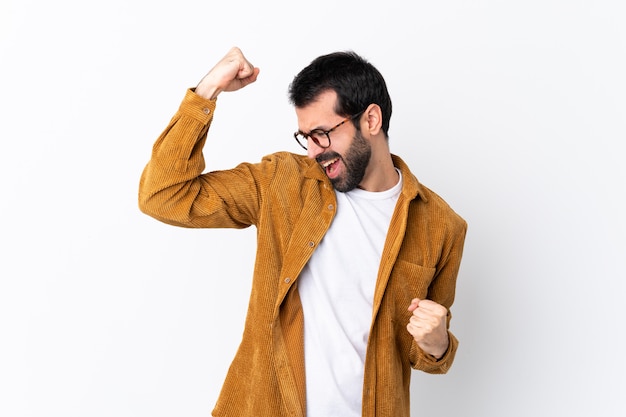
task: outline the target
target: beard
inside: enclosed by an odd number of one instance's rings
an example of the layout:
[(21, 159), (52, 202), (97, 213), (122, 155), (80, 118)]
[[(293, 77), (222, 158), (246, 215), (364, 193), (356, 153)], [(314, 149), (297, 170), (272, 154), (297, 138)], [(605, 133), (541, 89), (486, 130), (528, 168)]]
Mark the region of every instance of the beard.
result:
[(338, 158), (342, 161), (346, 171), (341, 175), (335, 178), (330, 179), (333, 186), (338, 192), (347, 192), (356, 188), (364, 178), (365, 172), (371, 157), (371, 146), (368, 141), (364, 139), (360, 132), (357, 131), (350, 146), (345, 155), (345, 157), (335, 152), (324, 153), (315, 158), (320, 164), (327, 160)]

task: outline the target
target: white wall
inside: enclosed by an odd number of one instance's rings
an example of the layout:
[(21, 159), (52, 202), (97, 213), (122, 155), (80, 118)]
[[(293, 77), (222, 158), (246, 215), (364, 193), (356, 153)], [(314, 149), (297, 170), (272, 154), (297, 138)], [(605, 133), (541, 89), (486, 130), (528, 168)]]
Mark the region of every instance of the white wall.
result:
[(626, 366), (624, 318), (626, 250), (624, 139), (626, 135), (626, 7), (621, 0), (417, 1), (218, 2), (183, 0), (175, 2), (2, 0), (0, 11), (0, 244), (0, 415), (8, 417), (209, 416), (240, 337), (247, 303), (255, 244), (253, 230), (185, 230), (163, 225), (139, 213), (136, 203), (138, 179), (155, 139), (173, 114), (184, 94), (234, 44), (262, 69), (258, 83), (238, 93), (221, 96), (207, 156), (211, 168), (222, 168), (278, 150), (300, 151), (291, 136), (297, 121), (285, 95), (295, 73), (319, 54), (351, 48), (370, 59), (387, 78), (394, 103), (390, 141), (394, 152), (403, 156), (420, 179), (447, 199), (470, 224), (451, 327), (461, 341), (456, 363), (445, 377), (414, 373), (412, 404), (414, 416), (623, 416)]

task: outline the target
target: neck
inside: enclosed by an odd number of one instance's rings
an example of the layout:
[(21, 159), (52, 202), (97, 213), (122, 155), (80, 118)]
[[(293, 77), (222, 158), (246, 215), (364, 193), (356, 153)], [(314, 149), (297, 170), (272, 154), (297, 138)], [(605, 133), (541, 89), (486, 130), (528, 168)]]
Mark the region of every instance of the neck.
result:
[(368, 191), (375, 192), (385, 191), (395, 186), (399, 180), (399, 175), (394, 165), (390, 154), (388, 152), (384, 157), (377, 159), (372, 158), (363, 180), (358, 186), (358, 188)]

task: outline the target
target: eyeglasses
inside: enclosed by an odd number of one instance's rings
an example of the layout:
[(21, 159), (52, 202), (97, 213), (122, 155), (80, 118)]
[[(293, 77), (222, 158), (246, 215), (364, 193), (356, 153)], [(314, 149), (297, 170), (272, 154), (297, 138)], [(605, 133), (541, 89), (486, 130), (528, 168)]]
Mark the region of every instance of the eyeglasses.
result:
[(332, 132), (348, 121), (356, 118), (360, 116), (364, 111), (362, 111), (346, 118), (330, 129), (329, 130), (315, 129), (307, 133), (300, 131), (294, 132), (294, 137), (299, 145), (305, 150), (307, 150), (308, 140), (309, 138), (318, 146), (325, 149), (329, 147), (331, 143), (330, 134)]

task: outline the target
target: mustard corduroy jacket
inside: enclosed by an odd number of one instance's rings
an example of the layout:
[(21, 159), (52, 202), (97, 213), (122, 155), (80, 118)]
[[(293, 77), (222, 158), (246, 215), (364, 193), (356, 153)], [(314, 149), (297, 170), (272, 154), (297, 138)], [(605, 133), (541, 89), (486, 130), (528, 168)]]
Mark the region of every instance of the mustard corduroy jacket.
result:
[[(257, 229), (257, 251), (249, 307), (241, 343), (230, 367), (214, 411), (213, 416), (262, 417), (305, 416), (305, 401), (303, 339), (303, 316), (298, 291), (298, 276), (331, 224), (336, 210), (335, 193), (329, 180), (316, 162), (305, 156), (282, 152), (266, 156), (258, 163), (242, 163), (233, 169), (203, 173), (205, 169), (203, 150), (217, 101), (203, 99), (190, 89), (170, 123), (155, 143), (150, 160), (140, 177), (139, 206), (143, 212), (163, 222), (182, 227), (205, 228), (242, 228), (254, 225)], [(406, 328), (411, 313), (406, 309), (414, 297), (431, 299), (450, 309), (455, 297), (456, 280), (460, 265), (467, 225), (439, 196), (418, 182), (401, 159), (393, 155), (395, 165), (403, 174), (403, 186), (389, 228), (376, 283), (370, 332), (367, 349), (362, 400), (364, 417), (404, 417), (410, 414), (410, 378), (412, 369), (433, 373), (446, 373), (453, 362), (458, 343), (451, 331), (449, 349), (439, 361), (421, 351)]]

